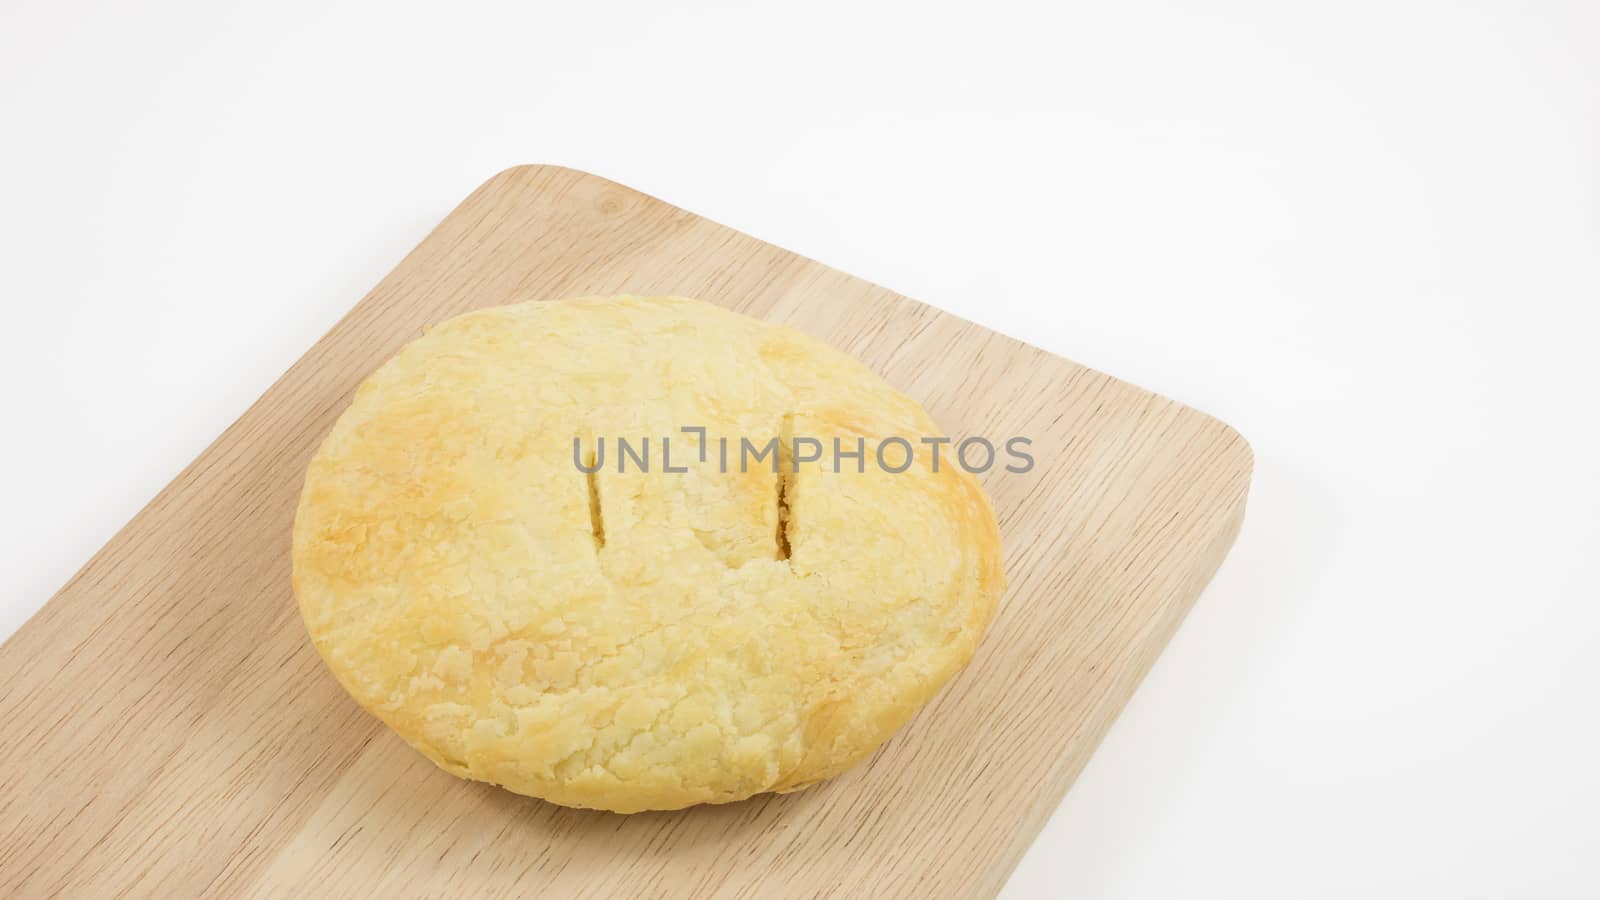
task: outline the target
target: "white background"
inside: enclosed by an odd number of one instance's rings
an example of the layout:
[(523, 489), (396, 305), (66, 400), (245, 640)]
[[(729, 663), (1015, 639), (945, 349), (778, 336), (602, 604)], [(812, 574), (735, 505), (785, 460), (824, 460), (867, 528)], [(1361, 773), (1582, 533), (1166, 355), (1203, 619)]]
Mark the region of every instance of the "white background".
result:
[(1007, 898), (1594, 897), (1600, 894), (1600, 361), (1600, 4), (1544, 2), (933, 4), (512, 4), (282, 3), (0, 1), (0, 300), (4, 305), (0, 635), (12, 631), (482, 179), (515, 162), (554, 162), (593, 171), (1219, 415), (1252, 440), (1258, 461), (1248, 520), (1232, 556), (1011, 880)]

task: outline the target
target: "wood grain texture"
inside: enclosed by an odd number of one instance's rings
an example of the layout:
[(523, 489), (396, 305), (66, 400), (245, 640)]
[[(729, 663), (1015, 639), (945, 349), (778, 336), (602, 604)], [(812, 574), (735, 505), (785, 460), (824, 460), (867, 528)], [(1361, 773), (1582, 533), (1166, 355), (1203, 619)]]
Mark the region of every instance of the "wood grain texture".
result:
[[(505, 171), (484, 184), (96, 556), (0, 650), (0, 896), (147, 896), (989, 896), (996, 892), (1221, 561), (1241, 524), (1251, 465), (1250, 449), (1235, 432), (1210, 417), (589, 174), (536, 165)], [(1036, 469), (985, 477), (1003, 532), (1011, 587), (973, 664), (868, 762), (819, 788), (724, 806), (630, 816), (564, 809), (444, 775), (358, 708), (325, 670), (303, 631), (289, 588), (289, 535), (303, 468), (361, 379), (427, 325), (474, 308), (526, 299), (615, 293), (692, 295), (808, 332), (860, 358), (919, 401), (951, 435), (1031, 436)]]

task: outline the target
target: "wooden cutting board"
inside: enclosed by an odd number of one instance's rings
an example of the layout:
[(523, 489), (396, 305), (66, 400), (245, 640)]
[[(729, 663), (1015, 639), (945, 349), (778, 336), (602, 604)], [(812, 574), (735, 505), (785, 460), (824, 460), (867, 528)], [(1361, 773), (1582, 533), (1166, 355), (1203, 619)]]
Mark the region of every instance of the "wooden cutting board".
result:
[[(592, 175), (549, 166), (508, 169), (481, 186), (0, 649), (0, 896), (511, 896), (987, 896), (995, 894), (1224, 557), (1241, 523), (1252, 462), (1249, 447), (1230, 427), (1200, 413)], [(361, 379), (427, 325), (473, 308), (527, 299), (615, 293), (692, 295), (808, 332), (860, 358), (923, 404), (949, 434), (1032, 437), (1035, 470), (985, 476), (1004, 536), (1010, 589), (974, 662), (872, 759), (833, 781), (797, 794), (635, 817), (562, 808), (448, 777), (349, 701), (307, 641), (289, 588), (289, 535), (304, 466)]]

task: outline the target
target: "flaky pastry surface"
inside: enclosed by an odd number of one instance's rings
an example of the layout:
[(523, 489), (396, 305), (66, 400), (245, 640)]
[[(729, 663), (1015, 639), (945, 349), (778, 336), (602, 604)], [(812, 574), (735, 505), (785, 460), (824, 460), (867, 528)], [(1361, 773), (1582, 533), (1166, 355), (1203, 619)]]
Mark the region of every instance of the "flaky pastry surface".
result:
[[(626, 812), (675, 808), (803, 787), (843, 771), (886, 740), (972, 655), (1003, 587), (998, 529), (975, 479), (945, 456), (935, 474), (922, 446), (911, 469), (897, 475), (879, 469), (872, 456), (880, 438), (939, 435), (925, 411), (859, 363), (807, 336), (687, 299), (622, 297), (519, 304), (465, 314), (429, 330), (365, 381), (309, 465), (293, 533), (293, 585), (311, 640), (353, 698), (446, 771), (558, 803)], [(739, 441), (792, 435), (820, 439), (825, 459), (775, 475), (769, 458), (739, 472)], [(651, 472), (617, 471), (616, 437), (650, 438)], [(590, 453), (605, 440), (604, 466), (590, 477), (574, 464), (573, 437)], [(834, 472), (832, 438), (851, 451), (865, 437), (865, 473), (849, 458)], [(688, 472), (663, 472), (660, 437), (671, 438), (671, 464)], [(732, 440), (728, 471), (720, 471), (718, 437)], [(705, 461), (697, 435), (679, 429), (705, 427)]]

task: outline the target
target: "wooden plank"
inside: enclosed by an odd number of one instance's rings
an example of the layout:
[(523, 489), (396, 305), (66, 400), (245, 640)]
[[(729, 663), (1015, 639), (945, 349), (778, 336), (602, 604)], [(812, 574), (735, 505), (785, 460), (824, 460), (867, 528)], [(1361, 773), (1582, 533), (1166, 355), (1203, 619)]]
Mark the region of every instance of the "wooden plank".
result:
[[(0, 650), (0, 895), (67, 895), (572, 896), (988, 896), (996, 892), (1225, 555), (1242, 520), (1252, 458), (1244, 440), (1215, 419), (597, 177), (552, 166), (509, 169), (483, 185), (102, 550)], [(1031, 473), (985, 476), (1003, 532), (1011, 588), (974, 663), (868, 762), (827, 784), (793, 795), (633, 817), (561, 808), (442, 774), (355, 706), (324, 669), (304, 634), (289, 588), (289, 534), (304, 465), (362, 378), (427, 325), (473, 308), (527, 299), (615, 293), (692, 295), (809, 332), (859, 357), (922, 403), (951, 435), (1028, 435), (1038, 464)]]

